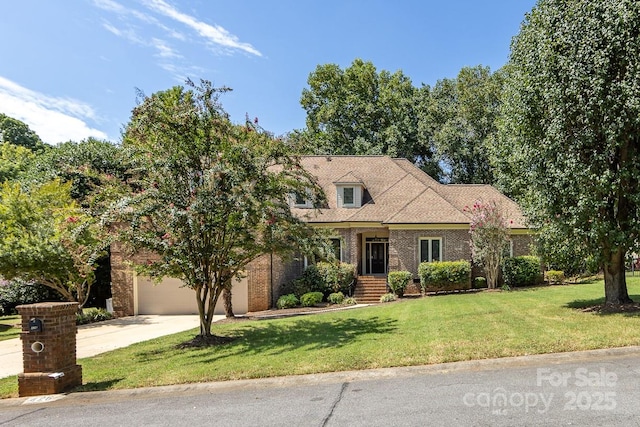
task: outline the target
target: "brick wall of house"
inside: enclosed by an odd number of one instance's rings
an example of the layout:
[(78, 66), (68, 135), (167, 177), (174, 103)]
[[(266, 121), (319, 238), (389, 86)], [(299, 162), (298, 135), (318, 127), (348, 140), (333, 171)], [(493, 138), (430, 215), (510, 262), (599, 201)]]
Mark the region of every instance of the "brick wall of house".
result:
[(157, 259), (157, 255), (147, 252), (141, 252), (133, 255), (126, 252), (121, 244), (116, 242), (111, 245), (111, 284), (113, 308), (115, 316), (118, 317), (134, 315), (134, 273), (129, 262), (144, 263), (151, 260)]
[(468, 230), (394, 230), (389, 231), (389, 270), (405, 270), (410, 272), (417, 278), (419, 259), (419, 242), (420, 238), (442, 238), (442, 251), (443, 261), (470, 260), (471, 254), (468, 241), (469, 237)]
[(511, 239), (513, 243), (513, 256), (520, 256), (527, 255), (531, 254), (531, 247), (533, 240), (531, 235), (512, 235)]

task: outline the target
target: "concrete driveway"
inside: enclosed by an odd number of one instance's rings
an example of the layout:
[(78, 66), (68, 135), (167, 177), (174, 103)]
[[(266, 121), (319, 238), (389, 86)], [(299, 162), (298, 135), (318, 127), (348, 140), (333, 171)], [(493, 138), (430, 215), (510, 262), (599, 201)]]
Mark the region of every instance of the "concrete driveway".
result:
[[(78, 326), (76, 355), (78, 359), (92, 356), (119, 348), (125, 347), (135, 343), (148, 340), (162, 336), (180, 332), (199, 327), (198, 315), (142, 315), (121, 318), (92, 324)], [(20, 338), (0, 341), (0, 378), (16, 375), (23, 371), (22, 346)], [(214, 321), (224, 319), (223, 315), (214, 317)]]

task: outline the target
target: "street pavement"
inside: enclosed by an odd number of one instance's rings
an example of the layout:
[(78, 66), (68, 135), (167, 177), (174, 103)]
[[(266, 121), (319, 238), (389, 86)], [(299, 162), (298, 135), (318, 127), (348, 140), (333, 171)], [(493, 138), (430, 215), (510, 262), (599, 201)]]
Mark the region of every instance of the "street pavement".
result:
[[(125, 347), (135, 343), (195, 328), (199, 325), (198, 315), (179, 315), (173, 316), (143, 315), (120, 318), (86, 325), (78, 326), (76, 355), (78, 359), (92, 356), (119, 348)], [(0, 378), (16, 375), (23, 371), (22, 346), (20, 338), (0, 341)], [(215, 316), (214, 321), (224, 318), (224, 316)]]
[(251, 380), (220, 382), (104, 392), (89, 392), (4, 400), (0, 401), (0, 426), (108, 425), (113, 426), (190, 426), (201, 424), (220, 426), (505, 426), (541, 425), (546, 426), (576, 425), (583, 426), (640, 426), (640, 347), (462, 362), (425, 366), (357, 371)]

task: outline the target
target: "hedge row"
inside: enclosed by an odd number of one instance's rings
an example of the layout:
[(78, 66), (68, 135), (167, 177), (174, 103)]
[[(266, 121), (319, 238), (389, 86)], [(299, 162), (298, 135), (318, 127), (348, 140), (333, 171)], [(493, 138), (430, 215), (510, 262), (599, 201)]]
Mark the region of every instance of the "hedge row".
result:
[(419, 265), (418, 274), (419, 272), (421, 290), (424, 292), (430, 288), (435, 288), (439, 290), (468, 289), (471, 287), (471, 265), (469, 261), (460, 260), (459, 261), (424, 262)]

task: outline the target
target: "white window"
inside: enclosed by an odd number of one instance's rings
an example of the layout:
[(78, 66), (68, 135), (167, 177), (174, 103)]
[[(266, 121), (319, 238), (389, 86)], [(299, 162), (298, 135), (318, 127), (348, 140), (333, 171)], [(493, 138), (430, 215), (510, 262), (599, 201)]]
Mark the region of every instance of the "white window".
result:
[(420, 262), (427, 262), (442, 261), (442, 238), (419, 238), (419, 258)]
[(354, 205), (354, 188), (352, 187), (347, 187), (343, 188), (343, 205), (348, 206), (350, 206)]
[(299, 208), (309, 208), (313, 207), (313, 206), (308, 194), (306, 195), (297, 193), (292, 195), (293, 203), (294, 203), (294, 207)]

